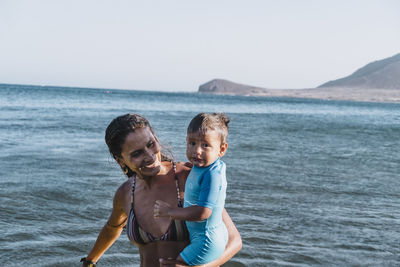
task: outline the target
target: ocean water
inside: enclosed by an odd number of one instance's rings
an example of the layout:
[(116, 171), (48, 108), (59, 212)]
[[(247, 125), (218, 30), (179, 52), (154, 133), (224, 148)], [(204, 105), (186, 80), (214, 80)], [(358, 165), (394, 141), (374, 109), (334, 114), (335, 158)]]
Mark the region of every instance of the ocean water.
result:
[[(271, 98), (203, 95), (188, 93), (169, 93), (99, 89), (0, 85), (0, 266), (79, 266), (79, 259), (88, 253), (109, 215), (115, 190), (125, 179), (120, 170), (108, 153), (104, 140), (104, 129), (115, 116), (130, 112), (140, 113), (149, 119), (161, 141), (172, 150), (177, 160), (185, 161), (185, 137), (186, 127), (192, 117), (199, 112), (225, 112), (231, 117), (228, 154), (223, 158), (227, 165), (228, 186), (226, 207), (243, 237), (243, 249), (230, 261), (230, 266), (400, 266), (400, 104), (369, 103)], [(113, 247), (108, 250), (99, 262), (99, 266), (139, 266), (138, 248), (131, 245), (124, 232)]]

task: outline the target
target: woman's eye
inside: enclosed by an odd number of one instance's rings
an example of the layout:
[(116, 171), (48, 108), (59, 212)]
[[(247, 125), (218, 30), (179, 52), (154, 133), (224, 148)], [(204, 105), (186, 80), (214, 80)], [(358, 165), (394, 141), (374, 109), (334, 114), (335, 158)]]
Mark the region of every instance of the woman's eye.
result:
[(134, 158), (139, 156), (141, 152), (135, 152), (131, 154), (131, 157)]
[(149, 148), (153, 147), (155, 144), (155, 142), (150, 142), (148, 145)]

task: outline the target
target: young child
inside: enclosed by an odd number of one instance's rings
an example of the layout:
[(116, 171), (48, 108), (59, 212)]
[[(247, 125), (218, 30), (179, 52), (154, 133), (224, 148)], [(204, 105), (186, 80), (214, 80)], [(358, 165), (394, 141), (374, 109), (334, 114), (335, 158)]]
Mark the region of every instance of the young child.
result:
[(187, 147), (186, 154), (188, 159), (193, 165), (185, 185), (185, 189), (184, 208), (175, 208), (160, 200), (157, 200), (154, 209), (154, 217), (170, 217), (174, 219), (186, 220), (186, 224), (190, 235), (190, 244), (182, 251), (177, 260), (182, 261), (190, 265), (201, 265), (212, 261), (221, 256), (224, 250), (228, 239), (227, 230), (222, 220), (222, 212), (224, 208), (227, 184), (226, 179), (226, 167), (224, 162), (220, 159), (226, 152), (228, 146), (227, 141), (229, 119), (226, 115), (218, 113), (207, 114), (201, 113), (192, 118), (187, 130)]

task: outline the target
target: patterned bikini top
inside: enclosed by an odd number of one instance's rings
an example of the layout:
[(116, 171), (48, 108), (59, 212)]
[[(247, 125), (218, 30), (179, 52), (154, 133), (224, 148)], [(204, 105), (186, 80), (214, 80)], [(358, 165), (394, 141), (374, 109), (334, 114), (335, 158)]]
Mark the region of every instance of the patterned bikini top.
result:
[[(189, 233), (186, 226), (185, 221), (179, 220), (172, 220), (167, 230), (161, 237), (157, 238), (151, 234), (143, 230), (140, 226), (135, 215), (134, 208), (134, 195), (136, 180), (136, 174), (133, 178), (132, 186), (131, 201), (131, 207), (126, 227), (127, 231), (128, 237), (132, 243), (142, 245), (152, 242), (163, 240), (164, 241), (189, 241)], [(178, 200), (178, 207), (183, 207), (183, 202), (180, 197), (178, 179), (176, 172), (176, 165), (173, 161), (173, 168)]]

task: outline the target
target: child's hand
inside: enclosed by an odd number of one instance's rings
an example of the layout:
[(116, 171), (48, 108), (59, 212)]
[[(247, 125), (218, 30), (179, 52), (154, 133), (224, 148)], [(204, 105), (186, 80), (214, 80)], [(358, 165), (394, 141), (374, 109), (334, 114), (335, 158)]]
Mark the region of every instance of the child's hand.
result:
[(161, 200), (156, 200), (154, 207), (154, 216), (155, 218), (162, 217), (169, 217), (168, 212), (170, 208), (170, 205), (168, 203)]

